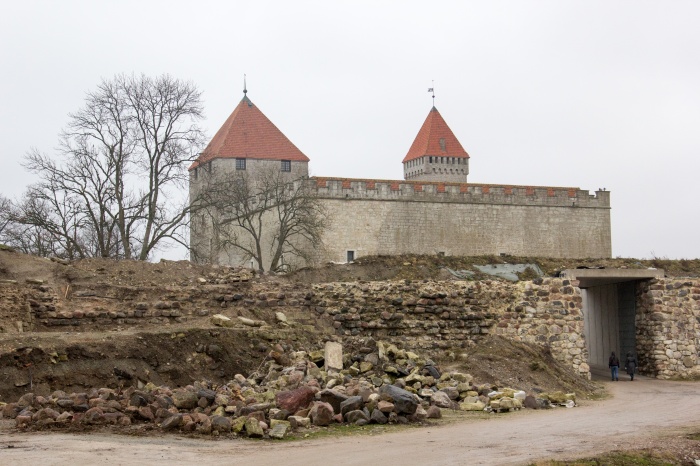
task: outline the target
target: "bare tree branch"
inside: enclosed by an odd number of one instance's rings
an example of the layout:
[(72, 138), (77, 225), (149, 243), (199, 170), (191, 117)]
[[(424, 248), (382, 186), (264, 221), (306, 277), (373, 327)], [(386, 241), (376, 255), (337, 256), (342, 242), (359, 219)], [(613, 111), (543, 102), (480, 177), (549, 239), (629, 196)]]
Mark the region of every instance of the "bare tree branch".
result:
[[(269, 168), (260, 171), (253, 175), (246, 171), (219, 174), (205, 173), (199, 181), (197, 211), (204, 211), (211, 224), (212, 258), (222, 251), (235, 250), (246, 260), (251, 259), (255, 261), (259, 270), (278, 271), (289, 266), (290, 260), (295, 258), (305, 262), (310, 261), (310, 252), (321, 245), (322, 234), (328, 222), (326, 213), (318, 198), (313, 195), (306, 179), (290, 180), (278, 169)], [(202, 254), (195, 249), (194, 256)], [(195, 227), (192, 234), (198, 234)]]
[[(35, 228), (46, 228), (48, 233), (63, 243), (62, 248), (78, 255), (146, 259), (167, 239), (182, 241), (184, 229), (191, 207), (187, 202), (176, 203), (172, 200), (183, 196), (187, 162), (192, 161), (204, 142), (203, 133), (195, 123), (203, 117), (200, 93), (193, 84), (180, 81), (166, 75), (155, 78), (119, 75), (112, 79), (101, 82), (95, 91), (87, 94), (83, 108), (70, 115), (70, 122), (60, 136), (58, 156), (49, 157), (34, 149), (28, 153), (24, 162), (26, 168), (39, 175), (41, 181), (32, 187), (31, 199), (55, 207), (62, 204), (65, 208), (56, 210), (58, 217), (46, 216), (43, 221), (30, 223)], [(66, 228), (54, 228), (73, 220), (71, 235)]]

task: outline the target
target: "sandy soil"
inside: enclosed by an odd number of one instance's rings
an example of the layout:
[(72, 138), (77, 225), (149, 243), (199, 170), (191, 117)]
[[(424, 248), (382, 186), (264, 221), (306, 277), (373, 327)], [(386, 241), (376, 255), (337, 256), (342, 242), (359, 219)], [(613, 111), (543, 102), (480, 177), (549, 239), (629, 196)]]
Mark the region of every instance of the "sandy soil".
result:
[[(358, 435), (291, 442), (236, 440), (207, 440), (184, 438), (178, 436), (138, 437), (99, 434), (87, 435), (32, 433), (19, 433), (5, 426), (0, 431), (0, 464), (84, 465), (98, 463), (128, 465), (196, 463), (200, 465), (228, 464), (343, 465), (390, 464), (493, 465), (519, 465), (546, 458), (570, 459), (617, 450), (660, 448), (678, 438), (700, 430), (700, 384), (691, 382), (670, 382), (640, 377), (634, 381), (606, 382), (612, 398), (601, 401), (587, 401), (577, 408), (542, 411), (525, 410), (507, 415), (495, 415), (490, 419), (408, 430), (375, 436)], [(688, 459), (700, 458), (700, 446), (683, 452)]]

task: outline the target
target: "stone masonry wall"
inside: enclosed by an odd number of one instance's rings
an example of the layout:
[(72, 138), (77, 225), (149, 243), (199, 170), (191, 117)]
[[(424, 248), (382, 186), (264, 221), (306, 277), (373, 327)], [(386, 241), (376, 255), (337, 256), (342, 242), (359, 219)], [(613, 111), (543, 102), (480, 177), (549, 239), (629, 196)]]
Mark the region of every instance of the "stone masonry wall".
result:
[(698, 351), (700, 347), (700, 281), (696, 279), (664, 279), (642, 282), (637, 288), (636, 345), (640, 373), (661, 378), (673, 378), (680, 377), (697, 378), (700, 374)]
[(2, 280), (0, 283), (0, 317), (0, 333), (18, 333), (33, 330), (33, 319), (31, 309), (43, 304), (46, 299), (44, 293), (38, 286), (31, 284), (24, 286), (13, 280)]
[(338, 333), (348, 336), (360, 335), (398, 342), (404, 347), (435, 355), (447, 349), (463, 348), (478, 343), (485, 335), (494, 334), (515, 340), (549, 346), (555, 358), (569, 365), (584, 376), (590, 377), (583, 327), (580, 290), (567, 280), (548, 278), (518, 284), (497, 281), (475, 282), (396, 282), (340, 283), (315, 285), (311, 305), (322, 318), (332, 318)]
[(573, 188), (479, 185), (454, 183), (313, 178), (308, 181), (316, 184), (316, 191), (331, 216), (330, 226), (324, 236), (324, 249), (317, 251), (317, 262), (337, 261), (344, 262), (348, 251), (354, 251), (354, 257), (379, 254), (396, 254), (495, 255), (502, 254), (551, 257), (611, 257), (610, 197), (608, 191), (598, 191), (594, 197), (586, 191)]
[[(331, 261), (346, 262), (349, 250), (357, 257), (380, 254), (396, 255), (400, 254), (491, 255), (502, 254), (564, 258), (611, 257), (610, 192), (598, 190), (594, 195), (577, 188), (474, 184), (432, 181), (402, 181), (312, 177), (296, 179), (295, 183), (307, 183), (312, 193), (320, 199), (329, 219), (329, 225), (323, 236), (323, 246), (310, 252), (312, 265)], [(202, 215), (193, 217), (190, 241), (197, 256), (222, 265), (248, 266), (249, 258), (240, 255), (235, 247), (221, 252), (214, 245), (218, 242), (207, 220)], [(294, 268), (309, 265), (291, 256), (287, 263)], [(273, 230), (275, 220), (270, 214), (264, 221), (270, 224), (263, 236)], [(190, 197), (196, 196), (200, 181), (191, 182)], [(218, 173), (230, 169), (229, 165), (214, 168)], [(304, 245), (298, 244), (299, 249), (307, 249)], [(292, 179), (297, 173), (290, 173)]]

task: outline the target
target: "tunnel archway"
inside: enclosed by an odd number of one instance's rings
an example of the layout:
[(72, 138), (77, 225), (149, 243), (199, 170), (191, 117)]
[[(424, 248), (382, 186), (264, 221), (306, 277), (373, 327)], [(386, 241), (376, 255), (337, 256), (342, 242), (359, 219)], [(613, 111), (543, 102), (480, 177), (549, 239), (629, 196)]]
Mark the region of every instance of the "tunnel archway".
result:
[(640, 282), (656, 278), (663, 278), (664, 274), (663, 269), (570, 269), (562, 272), (561, 277), (577, 281), (581, 292), (584, 323), (584, 335), (591, 374), (608, 375), (608, 359), (612, 351), (616, 352), (624, 367), (624, 357), (629, 352), (634, 352), (639, 356), (636, 344), (636, 290)]

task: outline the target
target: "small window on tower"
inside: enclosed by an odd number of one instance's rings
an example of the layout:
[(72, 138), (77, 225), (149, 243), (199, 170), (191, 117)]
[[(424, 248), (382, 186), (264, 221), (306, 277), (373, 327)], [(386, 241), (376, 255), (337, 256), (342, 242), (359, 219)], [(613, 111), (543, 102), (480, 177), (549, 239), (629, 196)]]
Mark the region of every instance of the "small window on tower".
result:
[(286, 172), (291, 172), (291, 161), (289, 160), (282, 160), (281, 163), (281, 171)]
[(442, 151), (446, 151), (446, 147), (445, 138), (440, 138), (439, 140), (439, 144)]
[(246, 159), (242, 158), (236, 158), (235, 166), (236, 170), (246, 170)]

